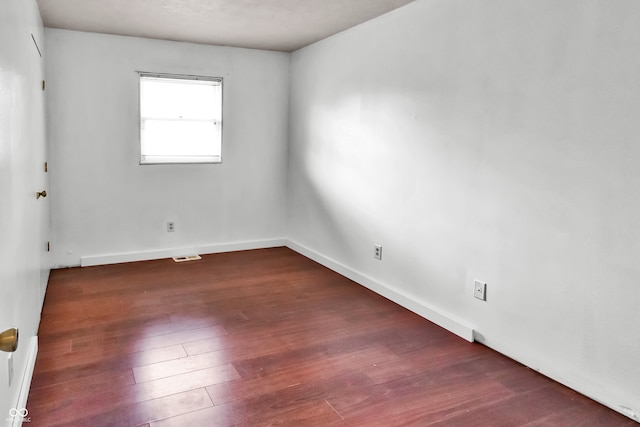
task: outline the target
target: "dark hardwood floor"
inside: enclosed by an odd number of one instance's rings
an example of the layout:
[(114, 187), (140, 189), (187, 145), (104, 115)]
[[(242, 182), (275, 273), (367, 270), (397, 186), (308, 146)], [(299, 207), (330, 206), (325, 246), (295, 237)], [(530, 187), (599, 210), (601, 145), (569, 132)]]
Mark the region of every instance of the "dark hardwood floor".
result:
[(166, 260), (52, 271), (40, 327), (40, 347), (27, 407), (32, 426), (160, 426), (295, 425), (393, 426), (397, 425), (492, 426), (608, 426), (637, 425), (633, 421), (481, 345), (466, 342), (414, 314), (284, 247), (204, 256), (202, 260), (180, 263)]

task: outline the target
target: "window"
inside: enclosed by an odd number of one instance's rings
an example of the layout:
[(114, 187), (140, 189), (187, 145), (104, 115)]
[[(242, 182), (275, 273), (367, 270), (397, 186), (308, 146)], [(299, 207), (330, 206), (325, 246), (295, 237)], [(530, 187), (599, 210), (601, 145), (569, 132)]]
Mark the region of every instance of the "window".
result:
[(140, 72), (140, 124), (141, 164), (196, 163), (221, 163), (222, 107), (222, 78), (174, 75)]

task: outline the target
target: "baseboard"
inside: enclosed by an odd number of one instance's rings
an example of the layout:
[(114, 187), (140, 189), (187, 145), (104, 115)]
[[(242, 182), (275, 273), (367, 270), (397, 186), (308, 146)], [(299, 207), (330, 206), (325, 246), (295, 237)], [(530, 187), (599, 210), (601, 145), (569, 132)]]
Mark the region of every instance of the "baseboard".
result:
[(542, 364), (538, 361), (534, 362), (521, 354), (517, 355), (511, 349), (488, 342), (479, 337), (477, 342), (533, 370), (542, 375), (599, 403), (627, 417), (636, 422), (640, 423), (640, 412), (636, 409), (631, 408), (613, 403), (613, 399), (603, 395), (602, 391), (592, 385), (593, 383), (584, 382), (571, 376), (567, 376), (567, 372), (557, 368), (555, 364), (551, 363)]
[(176, 248), (170, 248), (161, 250), (143, 251), (109, 254), (86, 256), (80, 257), (80, 265), (83, 267), (110, 264), (152, 260), (157, 259), (170, 258), (176, 256), (183, 256), (195, 254), (209, 254), (236, 251), (286, 246), (287, 239), (269, 239), (271, 240), (247, 241), (186, 247)]
[[(36, 359), (38, 351), (38, 336), (31, 337), (29, 344), (29, 352), (27, 356), (27, 361), (21, 384), (18, 400), (14, 408), (21, 410), (27, 407), (27, 400), (29, 393), (33, 374), (35, 367)], [(14, 417), (12, 423), (11, 422), (12, 427), (17, 427), (22, 426), (24, 421), (26, 423), (30, 421), (28, 412), (24, 418), (18, 416)]]
[(286, 244), (287, 247), (346, 277), (415, 313), (436, 324), (470, 342), (474, 342), (474, 332), (473, 328), (452, 316), (439, 310), (425, 302), (417, 300), (387, 285), (382, 284), (369, 277), (346, 266), (330, 258), (316, 252), (304, 246), (289, 240)]

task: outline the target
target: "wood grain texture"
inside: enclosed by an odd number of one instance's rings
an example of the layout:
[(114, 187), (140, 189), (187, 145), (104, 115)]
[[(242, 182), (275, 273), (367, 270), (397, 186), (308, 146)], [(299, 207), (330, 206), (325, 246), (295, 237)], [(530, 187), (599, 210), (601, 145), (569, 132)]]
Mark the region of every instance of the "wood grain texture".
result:
[(636, 425), (633, 421), (481, 345), (469, 343), (372, 292), (286, 248), (207, 255), (202, 260), (183, 263), (164, 260), (52, 271), (39, 331), (40, 347), (27, 407), (33, 426), (147, 426), (306, 425), (380, 426), (418, 425), (471, 426), (615, 426)]

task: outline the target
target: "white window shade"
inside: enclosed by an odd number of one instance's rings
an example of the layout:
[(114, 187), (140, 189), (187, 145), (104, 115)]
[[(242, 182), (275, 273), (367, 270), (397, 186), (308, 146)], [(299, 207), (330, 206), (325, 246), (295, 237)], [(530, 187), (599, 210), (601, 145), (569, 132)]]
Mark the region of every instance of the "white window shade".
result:
[(140, 124), (141, 164), (184, 163), (221, 163), (222, 133), (222, 79), (218, 78), (153, 74), (149, 73), (140, 73)]

